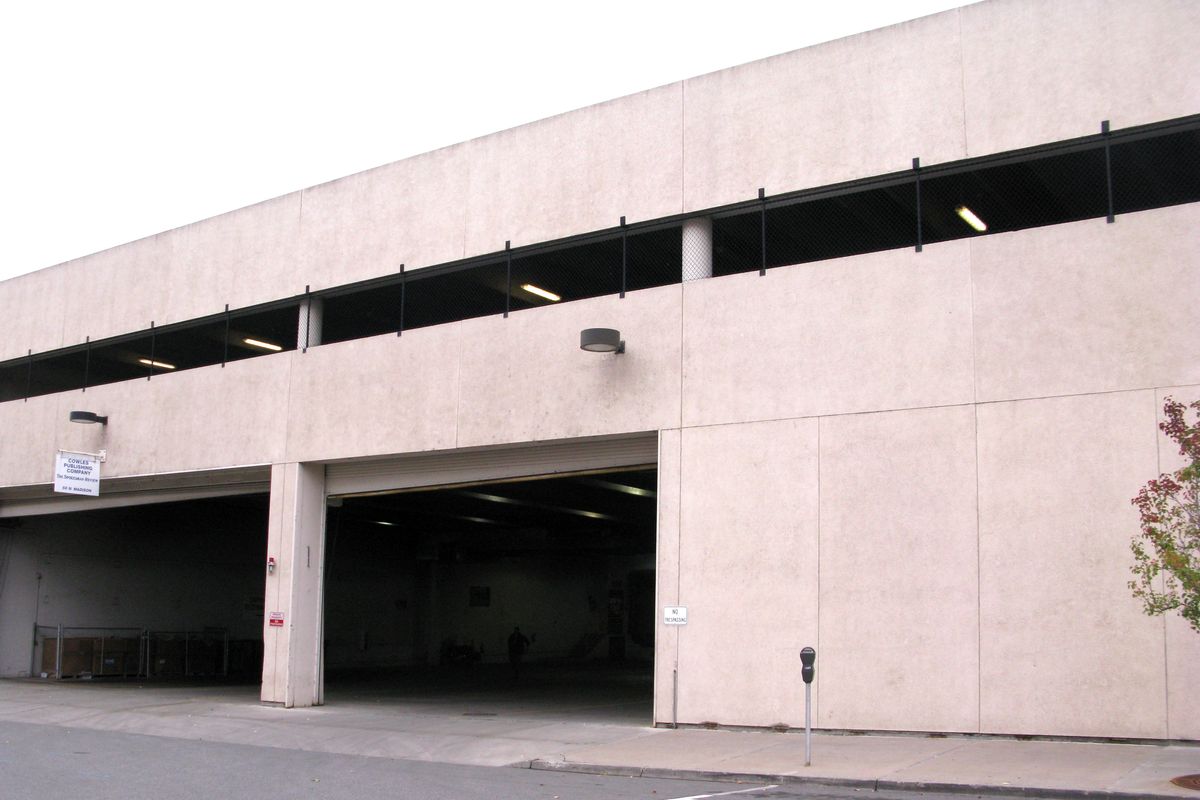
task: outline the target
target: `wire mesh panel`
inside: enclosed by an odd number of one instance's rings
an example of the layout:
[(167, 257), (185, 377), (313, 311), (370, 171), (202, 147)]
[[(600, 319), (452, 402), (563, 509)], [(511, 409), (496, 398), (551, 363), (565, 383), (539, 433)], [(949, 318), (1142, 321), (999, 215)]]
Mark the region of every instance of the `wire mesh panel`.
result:
[(430, 272), (421, 269), (406, 276), (405, 292), (406, 298), (404, 316), (406, 330), (476, 317), (503, 314), (507, 307), (506, 299), (508, 282), (508, 263), (504, 260), (452, 271)]
[(515, 256), (512, 261), (510, 309), (514, 311), (621, 292), (622, 253), (620, 236)]
[(1163, 136), (1142, 139), (1113, 145), (1111, 151), (1113, 186), (1114, 212), (1120, 214), (1185, 203), (1200, 201), (1200, 131), (1190, 130)]
[(398, 275), (394, 278), (353, 292), (326, 295), (323, 299), (323, 329), (321, 337), (323, 344), (396, 332), (402, 329), (402, 303), (406, 296), (407, 276), (402, 277)]
[(630, 291), (679, 283), (682, 275), (682, 227), (677, 225), (663, 228), (628, 234), (626, 245), (626, 291)]
[(292, 303), (271, 308), (233, 312), (229, 314), (226, 355), (226, 361), (233, 361), (295, 350), (297, 346), (297, 333), (300, 309)]
[(1107, 184), (1103, 146), (1097, 146), (1087, 150), (1065, 153), (922, 179), (922, 220), (925, 242), (937, 242), (989, 233), (1005, 232), (1102, 216), (1107, 214)]
[(66, 351), (57, 351), (33, 357), (29, 381), (29, 396), (35, 396), (80, 389), (84, 387), (88, 369), (89, 353), (85, 347), (79, 347)]
[(27, 398), (29, 392), (32, 363), (32, 358), (10, 360), (0, 366), (0, 402)]

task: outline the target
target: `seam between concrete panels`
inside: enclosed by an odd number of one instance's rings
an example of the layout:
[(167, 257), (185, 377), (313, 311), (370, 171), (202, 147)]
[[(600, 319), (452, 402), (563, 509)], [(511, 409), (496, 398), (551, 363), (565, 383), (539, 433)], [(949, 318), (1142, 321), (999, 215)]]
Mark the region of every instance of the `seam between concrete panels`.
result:
[(958, 31), (960, 83), (962, 119), (962, 134), (963, 158), (969, 157), (968, 121), (966, 104), (965, 57), (965, 48), (962, 25), (962, 8), (954, 9)]
[(686, 212), (686, 129), (686, 80), (681, 80), (680, 85), (680, 170), (680, 213)]
[(977, 659), (976, 669), (977, 677), (977, 715), (976, 722), (977, 732), (982, 732), (982, 632), (982, 537), (980, 503), (980, 477), (978, 404), (973, 404), (975, 471), (976, 562), (976, 573), (977, 625), (976, 629)]
[[(1160, 387), (1137, 386), (1129, 388), (1019, 397), (995, 400), (910, 406), (901, 406), (857, 411), (805, 414), (792, 416), (723, 421), (682, 426), (681, 430), (712, 428), (724, 426), (778, 422), (805, 419), (835, 418), (897, 412), (957, 408), (973, 406), (985, 406), (1011, 403), (1099, 396), (1149, 391), (1157, 391)], [(1200, 384), (1180, 383), (1176, 388), (1190, 388)]]
[[(821, 593), (821, 568), (822, 514), (823, 505), (822, 501), (821, 470), (822, 455), (821, 442), (821, 429), (823, 425), (824, 417), (818, 417), (816, 421), (817, 436), (816, 445), (816, 469), (817, 473), (816, 490), (817, 509), (816, 518), (817, 522), (816, 543), (816, 562), (815, 566), (816, 576), (816, 598), (817, 616), (816, 647), (818, 655), (821, 651), (822, 612)], [(818, 683), (813, 704), (819, 728), (820, 724), (820, 705), (821, 689)]]
[[(1171, 738), (1171, 721), (1169, 647), (1167, 618), (1164, 613), (1161, 617), (1163, 638), (1164, 672), (1164, 729), (1167, 740)], [(1162, 455), (1162, 440), (1156, 424), (1152, 427), (1155, 445), (1156, 467), (1158, 473), (1162, 474), (1164, 466)], [(1151, 394), (1151, 419), (1157, 422), (1159, 392), (1163, 391), (1163, 387), (1159, 387)], [(1160, 576), (1160, 581), (1165, 589), (1165, 576)]]

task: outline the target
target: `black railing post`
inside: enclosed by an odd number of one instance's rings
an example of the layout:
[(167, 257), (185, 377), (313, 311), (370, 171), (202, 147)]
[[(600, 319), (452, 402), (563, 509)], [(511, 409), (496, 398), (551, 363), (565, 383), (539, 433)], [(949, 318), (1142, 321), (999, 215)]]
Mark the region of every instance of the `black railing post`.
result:
[(761, 187), (758, 190), (758, 198), (760, 201), (760, 271), (759, 273), (760, 277), (766, 275), (767, 253), (766, 224), (766, 209), (765, 188)]
[(506, 262), (506, 291), (505, 298), (506, 298), (504, 315), (505, 319), (509, 316), (511, 300), (511, 291), (512, 287), (511, 276), (511, 244), (510, 240), (506, 240), (505, 244)]
[(304, 342), (302, 349), (302, 354), (306, 353), (309, 345), (311, 333), (311, 298), (310, 285), (306, 285), (305, 290), (305, 319)]
[(154, 321), (151, 321), (150, 326), (150, 332), (151, 342), (147, 380), (149, 381), (153, 374), (154, 368), (156, 339), (155, 330), (155, 325)]
[(626, 218), (623, 214), (620, 219), (622, 250), (620, 299), (625, 299), (627, 283), (627, 237)]
[(912, 158), (912, 167), (915, 174), (916, 227), (916, 239), (915, 252), (921, 252), (923, 248), (922, 202), (921, 197), (921, 188), (920, 161), (919, 157)]
[(396, 336), (401, 337), (404, 327), (405, 308), (406, 298), (406, 283), (405, 266), (402, 262), (399, 269), (400, 275), (400, 289), (401, 291), (399, 313), (399, 322)]
[(1104, 147), (1106, 174), (1107, 204), (1107, 223), (1115, 223), (1113, 186), (1111, 164), (1111, 156), (1110, 145), (1111, 137), (1109, 120), (1103, 120), (1101, 124), (1101, 132), (1104, 138)]

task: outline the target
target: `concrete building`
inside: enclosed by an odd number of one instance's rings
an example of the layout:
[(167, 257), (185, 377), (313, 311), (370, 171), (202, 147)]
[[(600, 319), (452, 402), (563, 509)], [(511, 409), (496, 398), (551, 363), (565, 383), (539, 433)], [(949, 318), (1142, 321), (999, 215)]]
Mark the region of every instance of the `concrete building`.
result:
[[(538, 634), (530, 659), (644, 663), (654, 684), (647, 724), (802, 725), (801, 646), (818, 649), (814, 724), (822, 728), (1176, 739), (1200, 739), (1200, 639), (1179, 620), (1146, 617), (1127, 589), (1136, 489), (1173, 461), (1156, 425), (1164, 396), (1200, 396), (1200, 82), (1200, 5), (1182, 0), (1140, 2), (993, 0), (640, 93), (408, 159), (0, 283), (0, 675), (262, 672), (262, 700), (292, 706), (318, 705), (337, 671), (502, 660), (512, 626)], [(56, 452), (106, 453), (98, 498), (53, 493)], [(623, 354), (581, 351), (582, 329), (619, 329)], [(72, 410), (107, 416), (107, 424), (71, 424)], [(687, 607), (687, 625), (664, 624), (666, 607)], [(988, 226), (976, 232), (957, 209), (966, 207)]]

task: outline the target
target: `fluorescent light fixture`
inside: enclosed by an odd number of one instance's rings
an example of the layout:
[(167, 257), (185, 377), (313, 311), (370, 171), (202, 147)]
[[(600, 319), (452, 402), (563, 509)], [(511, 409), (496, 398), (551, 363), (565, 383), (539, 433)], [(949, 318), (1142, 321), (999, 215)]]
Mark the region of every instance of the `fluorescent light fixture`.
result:
[(500, 524), (498, 521), (486, 518), (474, 516), (459, 516), (458, 519), (471, 522), (495, 525)]
[(955, 210), (957, 215), (961, 218), (971, 227), (978, 232), (986, 232), (987, 226), (974, 212), (964, 205), (958, 205)]
[(584, 482), (597, 486), (619, 492), (641, 497), (652, 497), (656, 496), (656, 492), (652, 490), (611, 481), (600, 479), (584, 479)]
[(396, 523), (388, 521), (379, 520), (375, 520), (374, 523), (375, 524), (383, 526), (387, 526), (391, 527), (396, 525)]
[(461, 494), (479, 499), (497, 503), (516, 505), (522, 505), (522, 503), (514, 499), (497, 495), (471, 491), (463, 491)]
[(176, 369), (175, 365), (159, 361), (146, 358), (139, 358), (138, 363), (147, 366), (170, 370)]
[(253, 338), (244, 338), (242, 341), (246, 344), (258, 348), (274, 352), (278, 352), (282, 350), (282, 346)]
[(561, 296), (532, 284), (522, 284), (520, 288), (529, 293), (552, 302), (558, 302), (562, 299)]

